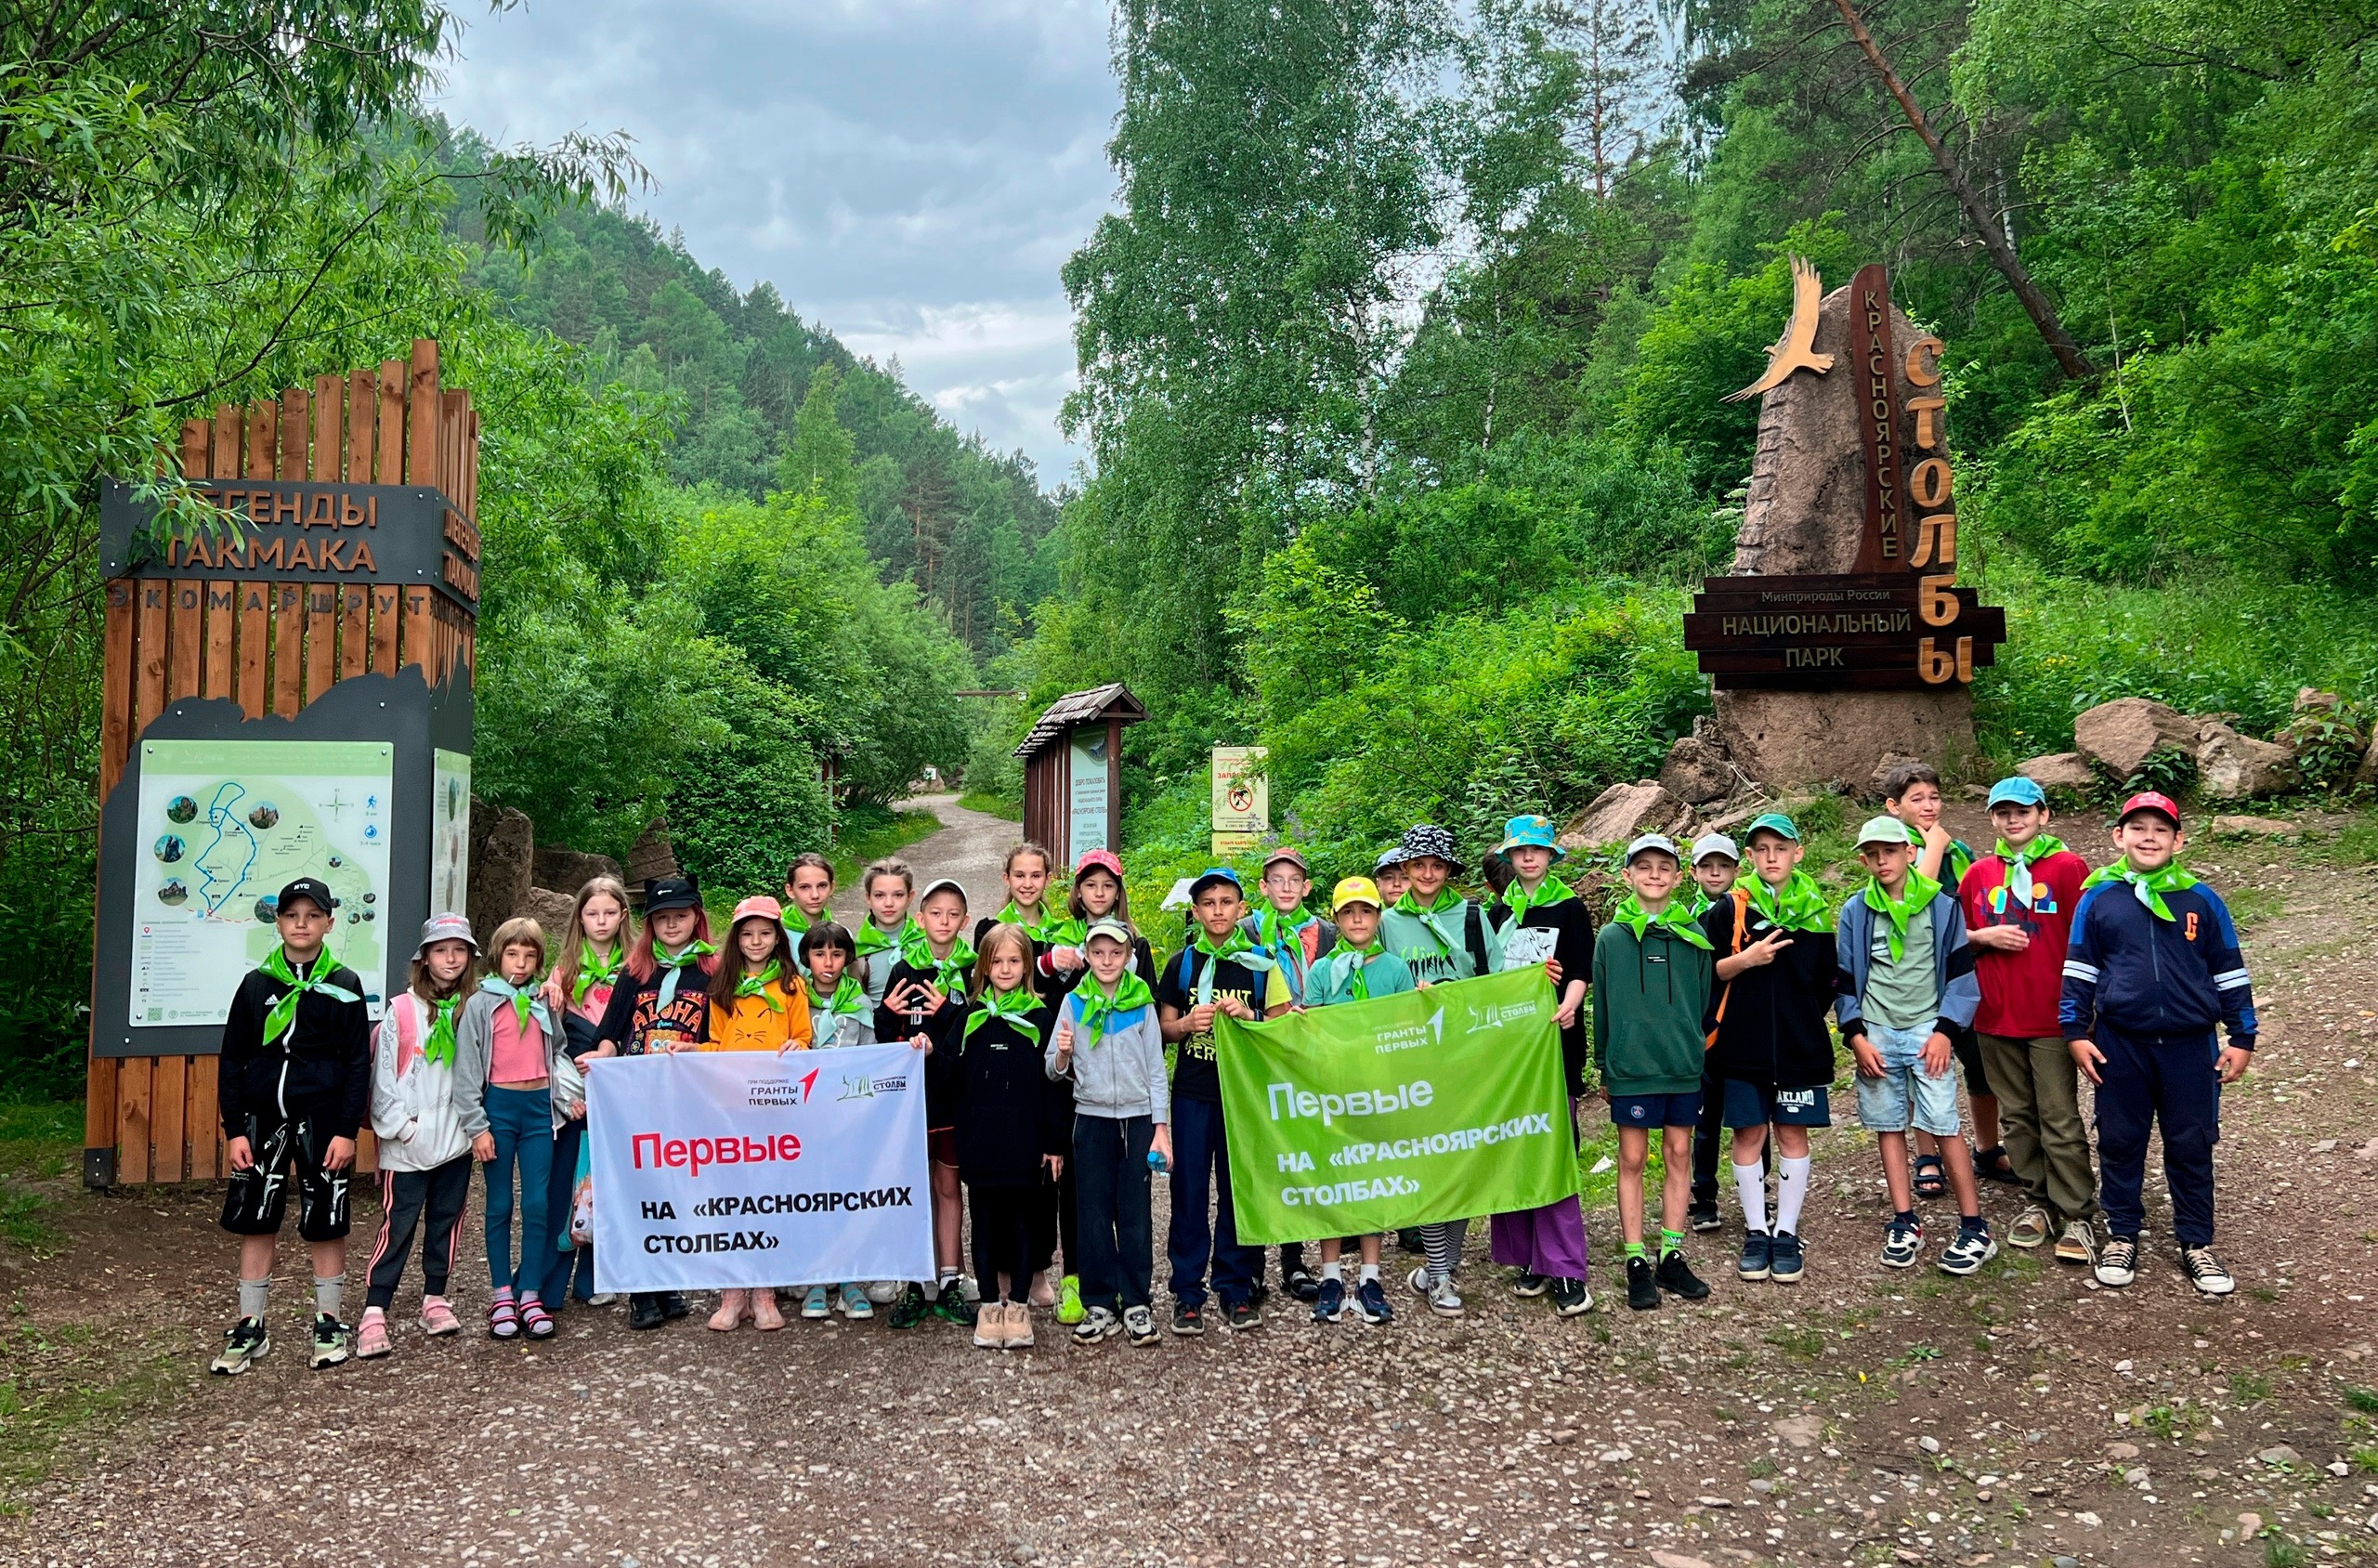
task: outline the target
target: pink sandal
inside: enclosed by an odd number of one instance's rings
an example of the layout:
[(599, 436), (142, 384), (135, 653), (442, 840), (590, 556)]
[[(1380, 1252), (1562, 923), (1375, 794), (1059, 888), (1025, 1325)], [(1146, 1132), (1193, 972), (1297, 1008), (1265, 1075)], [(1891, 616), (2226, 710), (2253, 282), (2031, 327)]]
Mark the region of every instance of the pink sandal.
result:
[(508, 1291), (497, 1296), (489, 1308), (489, 1330), (490, 1337), (503, 1340), (509, 1340), (517, 1338), (520, 1328), (520, 1317), (517, 1306)]
[(360, 1359), (376, 1359), (387, 1356), (392, 1352), (393, 1345), (384, 1310), (371, 1307), (366, 1312), (359, 1327), (356, 1344), (356, 1354)]
[(425, 1296), (420, 1317), (420, 1324), (426, 1336), (433, 1338), (447, 1337), (459, 1334), (463, 1326), (449, 1301), (440, 1296)]
[(529, 1339), (540, 1340), (550, 1339), (556, 1331), (557, 1326), (538, 1297), (532, 1295), (522, 1298), (519, 1308), (520, 1315)]

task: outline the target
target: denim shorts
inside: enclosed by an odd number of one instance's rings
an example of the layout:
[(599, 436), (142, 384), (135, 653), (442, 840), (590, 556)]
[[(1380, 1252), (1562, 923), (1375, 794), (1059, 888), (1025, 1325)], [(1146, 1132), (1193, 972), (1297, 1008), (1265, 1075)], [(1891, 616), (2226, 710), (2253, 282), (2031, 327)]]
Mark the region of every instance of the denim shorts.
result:
[(1934, 1030), (1928, 1026), (1912, 1029), (1896, 1029), (1868, 1021), (1865, 1037), (1882, 1057), (1886, 1072), (1875, 1078), (1860, 1071), (1855, 1079), (1860, 1119), (1867, 1130), (1879, 1133), (1909, 1131), (1911, 1119), (1915, 1130), (1941, 1136), (1956, 1135), (1960, 1129), (1954, 1060), (1937, 1077), (1926, 1072), (1922, 1064), (1923, 1048)]

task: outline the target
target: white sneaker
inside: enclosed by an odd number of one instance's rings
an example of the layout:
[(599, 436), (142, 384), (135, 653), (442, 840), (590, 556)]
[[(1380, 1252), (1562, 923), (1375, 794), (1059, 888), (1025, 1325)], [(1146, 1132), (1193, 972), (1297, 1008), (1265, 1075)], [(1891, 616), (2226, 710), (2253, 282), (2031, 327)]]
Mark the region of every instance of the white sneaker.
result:
[(1433, 1281), (1430, 1270), (1424, 1265), (1414, 1271), (1408, 1282), (1415, 1292), (1425, 1300), (1432, 1313), (1444, 1316), (1459, 1316), (1465, 1312), (1463, 1300), (1454, 1288), (1450, 1278), (1441, 1281)]
[(902, 1282), (895, 1281), (879, 1280), (867, 1282), (865, 1288), (868, 1299), (871, 1304), (881, 1306), (890, 1305), (898, 1300), (904, 1287)]
[(1122, 1331), (1123, 1325), (1107, 1307), (1094, 1306), (1088, 1309), (1083, 1321), (1073, 1328), (1072, 1334), (1077, 1342), (1088, 1344), (1095, 1343), (1112, 1335)]
[(2099, 1250), (2094, 1268), (2095, 1277), (2101, 1286), (2116, 1288), (2126, 1287), (2134, 1283), (2138, 1251), (2137, 1239), (2134, 1236), (2113, 1236)]
[(2208, 1247), (2184, 1248), (2180, 1251), (2180, 1261), (2183, 1271), (2200, 1293), (2210, 1296), (2226, 1296), (2235, 1290), (2235, 1280), (2217, 1261)]
[(820, 1320), (830, 1317), (831, 1311), (831, 1300), (829, 1287), (823, 1285), (814, 1285), (807, 1289), (801, 1311), (801, 1317), (810, 1320)]
[(873, 1317), (873, 1307), (865, 1289), (857, 1283), (844, 1283), (841, 1288), (838, 1304), (843, 1316), (851, 1320), (868, 1320)]

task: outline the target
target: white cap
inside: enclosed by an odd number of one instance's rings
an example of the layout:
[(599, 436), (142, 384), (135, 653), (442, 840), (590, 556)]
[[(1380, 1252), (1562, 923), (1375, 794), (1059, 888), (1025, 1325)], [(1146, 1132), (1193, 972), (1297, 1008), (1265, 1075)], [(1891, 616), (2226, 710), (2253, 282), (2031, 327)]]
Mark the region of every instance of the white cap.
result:
[(1692, 863), (1696, 865), (1712, 855), (1722, 855), (1738, 862), (1741, 858), (1740, 851), (1734, 840), (1725, 834), (1711, 832), (1695, 841), (1692, 846)]
[(1640, 835), (1627, 845), (1622, 864), (1630, 864), (1642, 852), (1653, 850), (1660, 851), (1679, 861), (1684, 858), (1673, 840), (1662, 833), (1653, 832)]

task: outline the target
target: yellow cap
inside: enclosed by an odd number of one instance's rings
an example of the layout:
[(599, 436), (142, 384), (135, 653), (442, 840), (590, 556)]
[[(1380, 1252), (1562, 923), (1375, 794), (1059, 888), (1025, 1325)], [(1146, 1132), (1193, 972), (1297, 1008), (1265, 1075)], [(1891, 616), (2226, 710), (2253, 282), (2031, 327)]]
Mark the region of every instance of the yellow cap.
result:
[(1333, 890), (1331, 908), (1333, 915), (1352, 903), (1365, 903), (1376, 908), (1383, 907), (1383, 901), (1375, 882), (1371, 879), (1358, 876), (1340, 880)]

